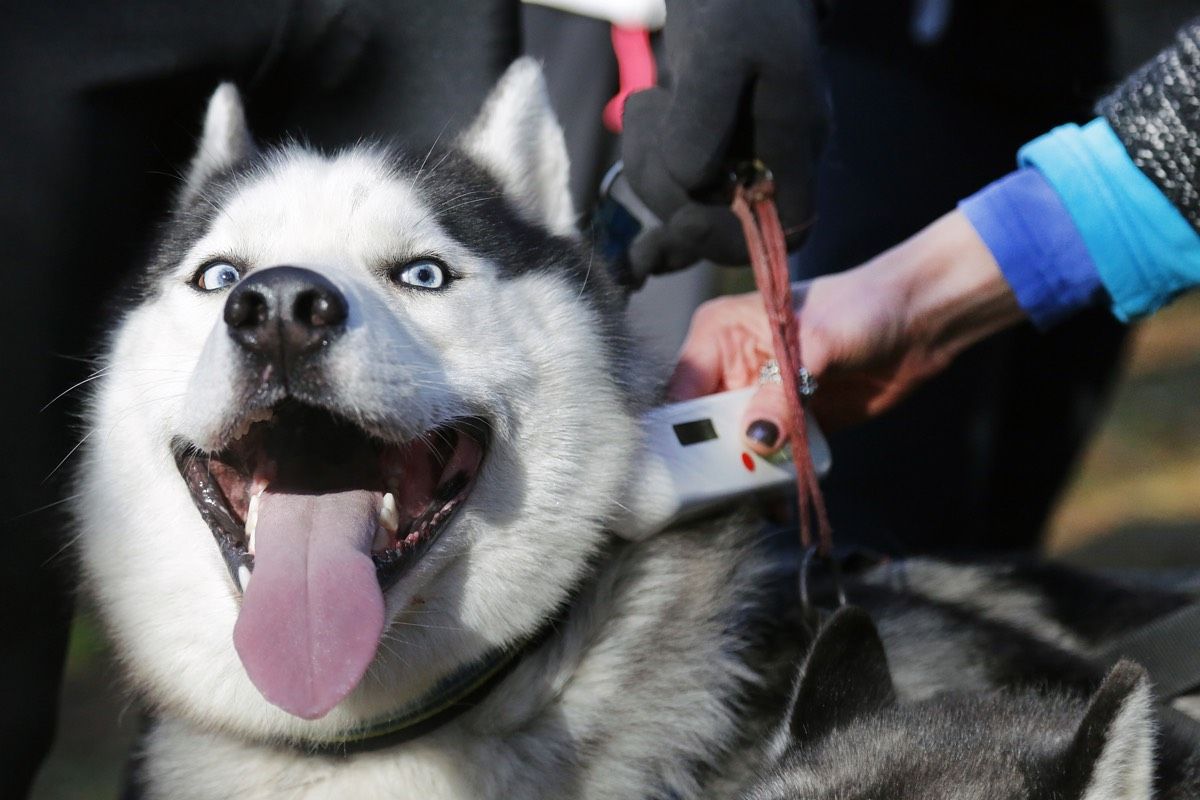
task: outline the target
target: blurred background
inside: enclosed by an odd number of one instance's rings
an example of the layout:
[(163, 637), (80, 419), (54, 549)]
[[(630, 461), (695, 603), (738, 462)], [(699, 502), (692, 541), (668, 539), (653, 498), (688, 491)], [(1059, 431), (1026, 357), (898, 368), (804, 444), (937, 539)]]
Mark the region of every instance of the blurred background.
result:
[(1083, 457), (1074, 480), (1051, 519), (1044, 546), (1048, 555), (1088, 566), (1107, 568), (1133, 563), (1145, 567), (1180, 568), (1200, 565), (1200, 296), (1193, 295), (1182, 299), (1140, 327), (1130, 346), (1124, 377), (1118, 385), (1103, 426)]
[[(1200, 567), (1200, 295), (1187, 296), (1139, 327), (1128, 345), (1123, 372), (1099, 430), (1079, 462), (1071, 484), (1055, 510), (1043, 541), (1047, 555), (1085, 566), (1104, 567), (1138, 566), (1176, 568)], [(67, 800), (116, 797), (138, 721), (136, 712), (124, 706), (109, 651), (90, 611), (82, 607), (73, 622), (56, 747), (43, 767), (32, 795), (37, 800)], [(1115, 74), (1124, 74), (1165, 44), (1179, 23), (1200, 11), (1196, 0), (1112, 0), (1109, 17), (1115, 39)]]

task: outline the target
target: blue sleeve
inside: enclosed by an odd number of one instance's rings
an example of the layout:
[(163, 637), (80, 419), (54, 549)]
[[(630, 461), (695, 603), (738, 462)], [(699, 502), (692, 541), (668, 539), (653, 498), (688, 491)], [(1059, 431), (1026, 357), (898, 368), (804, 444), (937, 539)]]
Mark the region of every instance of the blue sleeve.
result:
[(1074, 221), (1058, 194), (1036, 169), (1025, 168), (1002, 178), (959, 204), (960, 209), (971, 223), (998, 263), (1020, 306), (1039, 328), (1047, 328), (1082, 307), (1093, 304), (1105, 295), (1096, 266)]
[(1061, 199), (1076, 226), (1111, 301), (1114, 315), (1127, 321), (1153, 312), (1184, 290), (1200, 284), (1200, 237), (1178, 210), (1134, 163), (1106, 121), (1101, 117), (1082, 127), (1074, 125), (1062, 126), (1024, 146), (1018, 155), (1021, 165), (1035, 167)]

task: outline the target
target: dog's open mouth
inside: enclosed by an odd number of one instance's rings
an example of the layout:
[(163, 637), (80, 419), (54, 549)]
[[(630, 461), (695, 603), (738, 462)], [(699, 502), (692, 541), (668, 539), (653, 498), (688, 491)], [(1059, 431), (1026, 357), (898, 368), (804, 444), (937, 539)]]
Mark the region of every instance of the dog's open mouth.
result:
[(482, 462), (487, 439), (484, 420), (468, 417), (430, 431), (402, 445), (388, 445), (368, 436), (355, 426), (319, 409), (286, 400), (220, 452), (206, 455), (183, 443), (176, 443), (176, 461), (200, 513), (210, 527), (239, 589), (244, 590), (254, 567), (261, 504), (265, 494), (325, 495), (361, 491), (376, 512), (371, 551), (381, 589), (387, 590), (425, 551), (469, 494)]
[(210, 528), (243, 597), (233, 639), (250, 678), (268, 700), (298, 716), (311, 719), (324, 715), (358, 683), (375, 653), (384, 626), (382, 594), (425, 554), (470, 493), (481, 467), (488, 442), (484, 420), (468, 417), (436, 428), (402, 444), (383, 443), (327, 411), (286, 400), (247, 425), (244, 431), (219, 453), (205, 454), (176, 441), (176, 461), (200, 513)]

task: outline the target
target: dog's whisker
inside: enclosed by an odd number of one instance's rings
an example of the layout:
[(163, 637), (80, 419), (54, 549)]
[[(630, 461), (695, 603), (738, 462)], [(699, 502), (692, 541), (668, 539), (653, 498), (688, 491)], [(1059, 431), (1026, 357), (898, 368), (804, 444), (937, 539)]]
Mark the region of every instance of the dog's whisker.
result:
[(0, 521), (0, 525), (13, 523), (34, 515), (50, 510), (59, 506), (79, 499), (84, 496), (88, 492), (77, 492), (42, 505), (36, 508), (19, 513), (4, 520)]
[(419, 187), (422, 182), (422, 173), (430, 157), (436, 148), (442, 137), (452, 121), (452, 118), (448, 118), (443, 124), (426, 153), (419, 166), (413, 181)]
[(39, 409), (39, 413), (43, 413), (58, 401), (72, 392), (98, 379), (103, 377), (111, 371), (112, 367), (107, 367), (101, 369), (82, 379), (58, 394)]
[(431, 208), (435, 213), (447, 210), (453, 204), (466, 199), (479, 197), (479, 199), (495, 199), (500, 197), (500, 195), (490, 190), (482, 189), (477, 189), (460, 193), (444, 200)]
[(432, 178), (445, 161), (453, 154), (453, 150), (447, 149), (445, 153), (441, 157), (430, 169), (428, 174), (425, 179), (425, 182)]
[(495, 196), (490, 196), (469, 200), (465, 200), (454, 205), (439, 209), (439, 211), (445, 213), (462, 208), (489, 202), (495, 199)]
[(54, 564), (57, 560), (72, 550), (75, 545), (81, 538), (85, 534), (82, 530), (73, 535), (69, 536), (63, 544), (49, 556), (44, 560), (40, 567), (45, 568), (49, 567)]
[(69, 451), (41, 481), (44, 486), (67, 462), (94, 434), (95, 428), (85, 434)]
[(576, 302), (583, 298), (590, 276), (596, 252), (595, 247), (588, 247), (588, 260), (583, 280), (576, 298)]
[(61, 353), (55, 353), (52, 355), (56, 358), (79, 363), (89, 366), (94, 366), (103, 360), (101, 356), (93, 355), (92, 356), (73, 354)]
[(412, 622), (401, 620), (396, 620), (391, 624), (407, 627), (435, 630), (441, 630), (459, 632), (469, 630), (461, 626), (443, 626)]
[[(105, 432), (102, 442), (108, 442), (112, 436), (131, 416), (149, 405), (160, 403), (174, 402), (182, 399), (186, 395), (182, 392), (160, 397), (153, 397), (125, 406)], [(72, 450), (55, 469), (59, 469), (85, 441), (89, 437), (98, 429), (94, 428)]]

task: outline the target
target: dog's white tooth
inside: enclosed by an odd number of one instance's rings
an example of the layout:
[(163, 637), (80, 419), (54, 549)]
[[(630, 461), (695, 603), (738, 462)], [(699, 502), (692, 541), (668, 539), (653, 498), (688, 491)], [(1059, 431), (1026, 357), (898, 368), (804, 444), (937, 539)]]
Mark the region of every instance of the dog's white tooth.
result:
[(248, 551), (252, 556), (255, 551), (255, 534), (259, 509), (260, 494), (252, 494), (251, 496), (245, 522), (245, 532), (248, 537)]
[(241, 564), (238, 569), (238, 579), (243, 593), (247, 590), (252, 574), (250, 569), (244, 564)]
[(399, 512), (394, 494), (389, 492), (384, 495), (381, 505), (379, 515), (379, 522), (389, 533), (394, 533), (398, 530), (399, 522)]
[(388, 530), (381, 525), (377, 525), (372, 546), (373, 551), (386, 551), (392, 547), (392, 537)]

